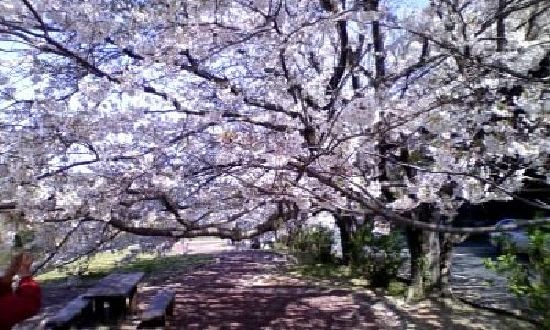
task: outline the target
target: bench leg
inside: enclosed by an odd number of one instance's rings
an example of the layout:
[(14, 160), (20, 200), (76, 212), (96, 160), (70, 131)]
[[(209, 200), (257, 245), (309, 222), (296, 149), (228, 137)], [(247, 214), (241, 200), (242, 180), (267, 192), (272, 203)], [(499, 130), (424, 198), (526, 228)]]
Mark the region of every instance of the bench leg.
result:
[(111, 322), (116, 320), (123, 316), (127, 309), (126, 306), (126, 302), (124, 298), (112, 298), (110, 299), (94, 299), (93, 306), (93, 314), (95, 318), (101, 322)]
[(95, 313), (94, 312), (94, 302), (90, 301), (86, 307), (82, 309), (81, 313), (72, 319), (67, 325), (65, 329), (67, 330), (74, 329), (80, 329), (80, 326), (87, 321), (90, 317), (94, 317)]
[(168, 306), (166, 311), (166, 315), (171, 316), (175, 315), (174, 314), (175, 304), (175, 299), (173, 299)]
[(152, 328), (165, 327), (165, 322), (166, 318), (164, 314), (160, 317), (156, 317), (152, 319), (146, 320), (143, 321), (139, 324), (138, 329), (145, 329)]
[(92, 308), (94, 316), (96, 316), (100, 318), (103, 318), (105, 313), (105, 308), (104, 303), (106, 302), (102, 299), (94, 299), (92, 304)]
[(137, 298), (136, 289), (134, 289), (128, 298), (126, 302), (126, 306), (129, 313), (134, 313), (137, 309), (138, 302)]
[(126, 299), (124, 298), (119, 298), (117, 299), (112, 299), (110, 302), (110, 307), (111, 313), (114, 318), (118, 318), (124, 314), (126, 312), (127, 308), (126, 303)]

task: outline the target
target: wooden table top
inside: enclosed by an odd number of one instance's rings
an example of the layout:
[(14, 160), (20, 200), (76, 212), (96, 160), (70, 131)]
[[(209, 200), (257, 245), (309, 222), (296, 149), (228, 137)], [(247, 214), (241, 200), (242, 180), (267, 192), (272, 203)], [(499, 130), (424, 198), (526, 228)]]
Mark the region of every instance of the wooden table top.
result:
[(139, 282), (144, 276), (144, 272), (136, 272), (132, 273), (114, 273), (107, 276), (102, 279), (91, 288), (84, 294), (82, 296), (85, 298), (108, 297), (128, 297), (136, 287)]

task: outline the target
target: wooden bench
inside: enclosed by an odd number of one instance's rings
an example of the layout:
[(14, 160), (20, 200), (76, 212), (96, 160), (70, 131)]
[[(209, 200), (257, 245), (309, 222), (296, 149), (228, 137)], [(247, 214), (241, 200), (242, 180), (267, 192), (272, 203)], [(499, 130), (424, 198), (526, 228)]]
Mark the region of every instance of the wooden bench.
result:
[(71, 301), (51, 318), (45, 322), (45, 329), (59, 330), (68, 329), (84, 314), (91, 312), (91, 301), (81, 296), (79, 296)]
[(166, 289), (158, 292), (153, 298), (149, 306), (146, 310), (141, 317), (141, 321), (138, 328), (142, 329), (145, 328), (164, 327), (165, 325), (166, 315), (173, 315), (174, 306), (175, 302), (175, 292), (172, 290), (166, 290)]

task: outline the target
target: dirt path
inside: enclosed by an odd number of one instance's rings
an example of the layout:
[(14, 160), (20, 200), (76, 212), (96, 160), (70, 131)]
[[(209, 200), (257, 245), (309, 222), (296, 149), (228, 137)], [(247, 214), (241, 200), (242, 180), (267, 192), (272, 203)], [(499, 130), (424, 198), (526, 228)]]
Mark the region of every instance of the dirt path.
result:
[[(497, 330), (512, 329), (535, 329), (532, 325), (513, 318), (501, 316), (487, 311), (479, 310), (454, 302), (447, 304), (428, 301), (413, 305), (404, 304), (403, 299), (389, 297), (363, 289), (335, 288), (326, 283), (314, 283), (292, 277), (284, 272), (286, 262), (280, 257), (270, 253), (248, 251), (219, 254), (219, 263), (205, 266), (201, 269), (188, 274), (175, 275), (162, 285), (174, 288), (177, 294), (175, 315), (168, 320), (168, 329), (387, 329), (493, 329)], [(155, 283), (151, 283), (151, 287), (143, 287), (141, 293), (144, 302), (156, 287)]]
[[(283, 257), (272, 253), (257, 251), (226, 252), (216, 255), (217, 262), (199, 267), (193, 270), (156, 273), (145, 280), (138, 289), (139, 310), (143, 310), (153, 294), (159, 289), (169, 287), (176, 291), (175, 314), (167, 319), (167, 329), (371, 329), (492, 329), (496, 330), (517, 329), (535, 329), (531, 324), (511, 318), (453, 303), (449, 305), (429, 301), (414, 305), (406, 305), (401, 298), (393, 298), (361, 288), (345, 288), (333, 286), (329, 281), (311, 282), (293, 277), (285, 271), (287, 264)], [(74, 290), (59, 288), (45, 289), (43, 312), (14, 329), (40, 329), (41, 322), (85, 288)], [(94, 329), (136, 329), (139, 312), (118, 326), (104, 327), (94, 327)]]
[[(219, 263), (209, 265), (191, 273), (173, 277), (164, 283), (164, 287), (172, 287), (176, 292), (175, 315), (168, 319), (168, 329), (344, 329), (379, 329), (370, 310), (361, 306), (356, 300), (352, 291), (337, 289), (320, 288), (280, 274), (279, 270), (286, 264), (275, 255), (261, 252), (240, 252), (219, 254)], [(145, 302), (156, 288), (155, 282), (143, 287), (140, 298)]]

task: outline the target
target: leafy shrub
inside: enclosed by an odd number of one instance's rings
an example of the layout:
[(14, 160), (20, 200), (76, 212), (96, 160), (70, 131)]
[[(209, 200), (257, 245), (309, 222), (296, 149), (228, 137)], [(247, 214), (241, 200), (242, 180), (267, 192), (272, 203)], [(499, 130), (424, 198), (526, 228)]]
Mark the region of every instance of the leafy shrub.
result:
[(495, 261), (489, 259), (485, 260), (486, 267), (506, 276), (510, 290), (518, 296), (522, 296), (527, 298), (531, 307), (541, 315), (543, 319), (543, 329), (550, 329), (550, 232), (540, 229), (529, 229), (529, 237), (530, 245), (528, 253), (529, 260), (528, 264), (520, 262), (517, 257), (517, 251), (512, 243), (504, 237), (503, 252)]
[(15, 234), (13, 246), (17, 249), (22, 248), (26, 245), (27, 245), (33, 242), (35, 238), (35, 232), (32, 230), (24, 229), (26, 230), (20, 230)]
[(351, 266), (357, 271), (364, 273), (370, 281), (372, 285), (376, 286), (387, 287), (392, 279), (396, 277), (398, 270), (404, 259), (401, 255), (401, 251), (404, 246), (404, 239), (401, 233), (393, 230), (387, 235), (377, 235), (372, 232), (372, 223), (366, 223), (356, 231), (352, 237), (351, 252)]
[(333, 231), (321, 226), (314, 226), (298, 231), (290, 241), (290, 249), (303, 255), (307, 256), (307, 262), (322, 263), (330, 263), (334, 262), (334, 258), (331, 252), (333, 241)]

